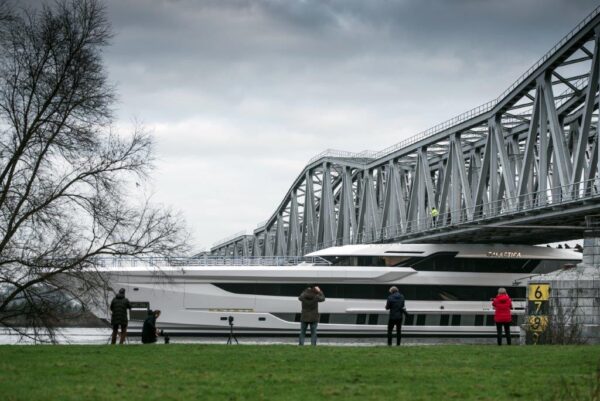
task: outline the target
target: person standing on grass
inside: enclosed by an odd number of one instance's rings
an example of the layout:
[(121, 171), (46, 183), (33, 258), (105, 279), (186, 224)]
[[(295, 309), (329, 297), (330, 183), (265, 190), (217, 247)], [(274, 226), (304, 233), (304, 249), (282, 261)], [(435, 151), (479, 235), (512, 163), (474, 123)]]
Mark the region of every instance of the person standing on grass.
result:
[(311, 345), (316, 347), (317, 341), (317, 329), (319, 318), (318, 303), (325, 301), (325, 296), (319, 287), (315, 285), (311, 285), (302, 292), (298, 299), (302, 302), (301, 317), (301, 328), (299, 340), (299, 345), (303, 346), (308, 325), (310, 325), (311, 335)]
[(389, 315), (387, 336), (388, 340), (388, 346), (392, 346), (392, 336), (394, 327), (395, 325), (397, 331), (396, 342), (397, 347), (401, 344), (401, 331), (403, 319), (403, 316), (409, 316), (406, 310), (404, 296), (399, 291), (397, 287), (393, 286), (389, 289), (390, 294), (388, 297), (385, 309), (390, 311)]
[(511, 345), (510, 327), (512, 320), (511, 310), (512, 308), (512, 299), (509, 297), (505, 288), (498, 288), (498, 294), (492, 301), (492, 305), (495, 311), (494, 318), (497, 330), (497, 343), (500, 347), (502, 343), (502, 327), (504, 329), (507, 345)]
[(116, 344), (116, 340), (119, 327), (121, 328), (120, 343), (123, 344), (126, 338), (127, 334), (128, 316), (127, 311), (131, 309), (130, 301), (125, 296), (125, 289), (121, 288), (118, 293), (113, 299), (110, 306), (111, 314), (111, 323), (113, 331), (112, 330), (111, 344)]

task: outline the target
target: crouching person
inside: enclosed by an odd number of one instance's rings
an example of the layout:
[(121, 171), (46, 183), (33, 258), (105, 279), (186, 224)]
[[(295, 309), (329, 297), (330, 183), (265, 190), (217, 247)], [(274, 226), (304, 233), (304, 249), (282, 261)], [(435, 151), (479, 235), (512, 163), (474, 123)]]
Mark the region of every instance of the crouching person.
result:
[(155, 310), (150, 313), (144, 322), (142, 332), (142, 343), (145, 344), (155, 343), (159, 334), (159, 330), (156, 326), (156, 319), (160, 316), (161, 312), (160, 310)]

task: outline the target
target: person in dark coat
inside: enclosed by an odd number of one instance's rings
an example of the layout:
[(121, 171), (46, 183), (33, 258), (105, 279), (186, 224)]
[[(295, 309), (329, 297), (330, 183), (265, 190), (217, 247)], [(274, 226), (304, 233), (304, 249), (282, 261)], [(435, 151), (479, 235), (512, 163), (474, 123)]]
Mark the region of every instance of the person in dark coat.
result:
[(508, 295), (505, 288), (499, 288), (497, 296), (492, 301), (492, 305), (495, 311), (494, 319), (496, 324), (497, 332), (497, 342), (499, 346), (502, 344), (502, 327), (504, 329), (507, 345), (511, 345), (510, 327), (512, 320), (511, 310), (512, 308), (512, 300)]
[(156, 310), (151, 312), (145, 320), (143, 324), (142, 335), (142, 343), (144, 344), (155, 343), (159, 334), (159, 331), (156, 326), (156, 319), (160, 316), (161, 312), (160, 310)]
[(304, 345), (304, 341), (308, 325), (310, 325), (311, 335), (311, 345), (316, 346), (317, 342), (317, 329), (319, 318), (318, 303), (325, 301), (325, 296), (319, 287), (315, 285), (310, 286), (302, 292), (298, 299), (302, 302), (301, 317), (301, 330), (299, 340), (299, 345)]
[(115, 344), (119, 327), (121, 327), (120, 344), (123, 344), (127, 335), (128, 315), (127, 311), (131, 309), (130, 301), (125, 296), (125, 289), (121, 288), (118, 293), (113, 299), (110, 306), (111, 314), (111, 325), (113, 329), (111, 340), (111, 344)]
[(403, 318), (403, 316), (409, 316), (406, 310), (404, 296), (399, 291), (397, 287), (393, 286), (389, 290), (390, 294), (387, 300), (386, 309), (390, 311), (389, 315), (387, 336), (388, 338), (388, 346), (392, 346), (392, 336), (394, 327), (395, 325), (397, 331), (396, 342), (397, 347), (401, 344), (401, 333)]

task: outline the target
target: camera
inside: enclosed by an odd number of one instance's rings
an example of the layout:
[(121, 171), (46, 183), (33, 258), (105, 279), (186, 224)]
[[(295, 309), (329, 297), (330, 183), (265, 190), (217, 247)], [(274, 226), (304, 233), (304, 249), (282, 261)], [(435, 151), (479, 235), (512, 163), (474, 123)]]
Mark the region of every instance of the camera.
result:
[(234, 322), (234, 317), (230, 315), (227, 319), (229, 323), (230, 329), (229, 337), (227, 343), (227, 344), (231, 344), (233, 343), (232, 340), (234, 340), (237, 345), (238, 343), (238, 341), (233, 332), (233, 326), (234, 328), (233, 320)]

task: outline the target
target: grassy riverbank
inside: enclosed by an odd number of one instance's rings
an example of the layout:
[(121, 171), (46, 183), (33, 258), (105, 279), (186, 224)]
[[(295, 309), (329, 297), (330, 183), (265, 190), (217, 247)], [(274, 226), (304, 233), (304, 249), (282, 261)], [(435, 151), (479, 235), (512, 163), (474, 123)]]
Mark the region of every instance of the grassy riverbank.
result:
[(335, 347), (259, 346), (183, 345), (171, 344), (150, 346), (132, 345), (121, 347), (99, 346), (0, 346), (0, 399), (7, 400), (300, 400), (312, 399), (363, 400), (559, 400), (553, 396), (562, 389), (576, 390), (590, 398), (589, 391), (600, 360), (600, 346), (518, 346), (508, 347), (486, 346), (429, 346), (390, 348), (382, 347)]

